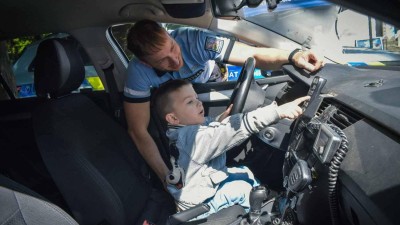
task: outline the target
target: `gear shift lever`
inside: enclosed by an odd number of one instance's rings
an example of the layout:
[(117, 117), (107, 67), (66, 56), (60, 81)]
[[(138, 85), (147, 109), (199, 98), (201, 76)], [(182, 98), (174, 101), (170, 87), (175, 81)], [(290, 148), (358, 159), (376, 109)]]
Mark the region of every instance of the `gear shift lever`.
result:
[(261, 221), (259, 220), (261, 213), (261, 209), (263, 201), (267, 200), (268, 193), (267, 189), (263, 186), (259, 185), (261, 186), (253, 187), (250, 193), (249, 201), (250, 203), (250, 208), (249, 219), (250, 224), (261, 224)]

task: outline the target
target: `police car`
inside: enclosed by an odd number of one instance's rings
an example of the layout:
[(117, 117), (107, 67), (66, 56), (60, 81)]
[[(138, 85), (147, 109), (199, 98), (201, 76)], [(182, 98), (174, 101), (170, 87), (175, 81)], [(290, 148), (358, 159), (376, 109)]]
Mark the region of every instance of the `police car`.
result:
[[(398, 209), (400, 182), (400, 108), (398, 97), (400, 89), (399, 1), (275, 0), (180, 0), (116, 0), (56, 1), (2, 0), (0, 4), (0, 215), (1, 224), (264, 224), (400, 224)], [(183, 25), (207, 29), (250, 45), (286, 49), (311, 49), (324, 57), (326, 64), (321, 70), (311, 73), (288, 64), (277, 70), (265, 71), (255, 68), (252, 59), (243, 65), (226, 65), (225, 78), (217, 82), (193, 84), (203, 103), (206, 115), (214, 116), (224, 111), (231, 100), (232, 93), (241, 92), (244, 112), (259, 106), (259, 101), (285, 103), (303, 95), (310, 95), (310, 101), (303, 105), (304, 114), (296, 120), (282, 120), (251, 137), (252, 148), (243, 152), (233, 152), (228, 163), (245, 163), (265, 186), (252, 191), (250, 213), (238, 205), (222, 209), (217, 213), (200, 220), (191, 220), (208, 209), (202, 205), (177, 213), (174, 201), (142, 158), (127, 131), (121, 96), (127, 76), (128, 63), (134, 56), (126, 48), (126, 32), (137, 20), (151, 19), (164, 24), (169, 31)], [(152, 113), (148, 130), (157, 144), (164, 159), (168, 156), (168, 143), (162, 132), (162, 125)]]

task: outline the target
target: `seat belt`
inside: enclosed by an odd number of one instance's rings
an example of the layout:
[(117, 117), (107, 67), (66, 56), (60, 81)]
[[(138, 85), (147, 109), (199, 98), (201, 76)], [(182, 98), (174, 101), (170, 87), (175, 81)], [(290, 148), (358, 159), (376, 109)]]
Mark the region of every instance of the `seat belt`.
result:
[(171, 142), (169, 146), (170, 156), (170, 160), (172, 167), (172, 168), (166, 178), (167, 185), (168, 184), (174, 185), (177, 189), (182, 189), (185, 184), (184, 181), (185, 172), (184, 171), (178, 164), (179, 156), (179, 151), (176, 146), (175, 142)]
[[(185, 175), (185, 171), (178, 165), (179, 155), (179, 151), (177, 147), (176, 146), (176, 142), (170, 140), (169, 143), (169, 151), (170, 161), (172, 168), (169, 173), (166, 177), (166, 183), (174, 186), (178, 189), (182, 189), (185, 184), (185, 180), (184, 179)], [(175, 129), (177, 129), (180, 127), (178, 126), (169, 125), (168, 124), (169, 128)]]
[(6, 80), (4, 79), (2, 71), (0, 71), (0, 83), (3, 87), (5, 91), (6, 91), (8, 95), (11, 100), (15, 100), (16, 98), (13, 92), (9, 86)]
[(120, 97), (113, 72), (114, 65), (111, 61), (107, 67), (107, 65), (102, 68), (106, 79), (108, 91), (109, 91), (111, 108), (114, 116), (119, 122), (121, 118), (122, 102), (122, 101)]

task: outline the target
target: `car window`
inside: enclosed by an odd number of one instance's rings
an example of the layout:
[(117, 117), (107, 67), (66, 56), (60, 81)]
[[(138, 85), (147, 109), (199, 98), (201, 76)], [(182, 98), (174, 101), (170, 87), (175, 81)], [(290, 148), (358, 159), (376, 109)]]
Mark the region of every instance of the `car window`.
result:
[(127, 33), (128, 31), (134, 23), (129, 23), (127, 24), (123, 24), (115, 25), (110, 28), (110, 33), (113, 38), (120, 48), (125, 55), (125, 57), (129, 60), (131, 60), (133, 56), (132, 52), (127, 48)]
[(310, 48), (323, 54), (334, 62), (356, 66), (396, 65), (400, 65), (400, 50), (399, 29), (392, 25), (380, 21), (372, 17), (366, 16), (352, 10), (338, 6), (328, 1), (320, 0), (286, 0), (281, 2), (273, 12), (269, 12), (264, 1), (262, 6), (255, 8), (243, 8), (244, 19), (284, 36), (300, 44), (305, 48)]
[(17, 94), (16, 88), (15, 81), (12, 70), (11, 62), (7, 52), (7, 46), (5, 41), (0, 41), (0, 100), (10, 99), (11, 98)]
[[(48, 34), (16, 38), (6, 41), (8, 57), (12, 66), (13, 79), (15, 82), (15, 87), (11, 88), (16, 90), (16, 98), (20, 98), (35, 97), (36, 95), (34, 84), (34, 76), (35, 58), (38, 46), (43, 40), (50, 38), (73, 38), (69, 35), (64, 33), (60, 33), (56, 34)], [(80, 47), (79, 51), (85, 66), (85, 79), (77, 91), (84, 89), (84, 90), (101, 91), (105, 89), (95, 69), (86, 53), (82, 47)]]
[[(111, 27), (111, 34), (118, 45), (123, 52), (128, 60), (132, 59), (134, 55), (131, 53), (127, 47), (127, 43), (126, 36), (128, 31), (133, 24), (134, 23), (126, 24), (116, 25)], [(232, 65), (228, 64), (220, 64), (221, 72), (225, 74), (224, 81), (233, 81), (237, 80), (239, 75), (242, 68), (241, 66)], [(170, 23), (162, 23), (162, 25), (168, 32), (172, 32), (172, 31), (181, 27), (188, 27), (187, 25), (183, 25)], [(270, 76), (272, 71), (262, 71), (256, 68), (254, 74), (255, 79), (265, 78), (265, 76)]]

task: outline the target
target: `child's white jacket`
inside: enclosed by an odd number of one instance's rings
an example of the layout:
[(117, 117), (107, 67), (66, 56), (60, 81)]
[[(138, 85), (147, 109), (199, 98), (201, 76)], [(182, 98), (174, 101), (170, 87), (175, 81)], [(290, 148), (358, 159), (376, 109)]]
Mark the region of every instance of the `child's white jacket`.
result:
[(278, 121), (279, 116), (276, 110), (277, 106), (275, 102), (269, 105), (244, 114), (236, 114), (226, 118), (221, 122), (216, 122), (207, 117), (205, 124), (201, 125), (178, 126), (170, 127), (166, 134), (170, 141), (174, 142), (179, 152), (178, 164), (184, 171), (184, 188), (178, 189), (172, 185), (168, 185), (168, 189), (177, 202), (180, 209), (183, 210), (203, 202), (214, 195), (220, 183), (227, 178), (226, 156), (225, 152), (243, 142), (252, 134), (258, 132), (269, 125)]

